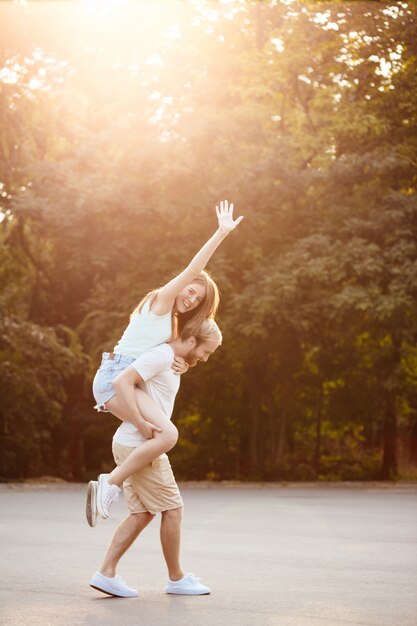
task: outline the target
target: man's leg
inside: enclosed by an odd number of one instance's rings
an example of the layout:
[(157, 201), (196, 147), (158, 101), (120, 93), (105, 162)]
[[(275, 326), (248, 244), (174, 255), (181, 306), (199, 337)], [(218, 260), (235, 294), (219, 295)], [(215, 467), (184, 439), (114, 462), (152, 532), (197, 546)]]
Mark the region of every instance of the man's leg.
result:
[(169, 576), (169, 581), (165, 588), (166, 592), (171, 594), (186, 595), (206, 595), (210, 593), (210, 588), (203, 585), (195, 575), (190, 573), (185, 575), (180, 564), (180, 548), (181, 526), (183, 507), (162, 512), (161, 529), (161, 541), (163, 552), (167, 565)]
[(113, 537), (100, 570), (95, 573), (90, 581), (90, 586), (102, 592), (112, 596), (128, 598), (138, 596), (138, 590), (128, 587), (126, 583), (116, 575), (116, 567), (121, 557), (132, 544), (139, 534), (148, 524), (152, 520), (154, 516), (148, 513), (144, 512), (142, 513), (133, 513), (120, 524)]
[(183, 507), (162, 512), (160, 536), (164, 556), (167, 566), (170, 581), (176, 581), (182, 578), (184, 574), (180, 564), (180, 550), (181, 526)]
[(150, 522), (154, 516), (148, 512), (130, 514), (119, 526), (115, 532), (99, 572), (105, 576), (111, 578), (116, 575), (116, 568), (120, 559), (136, 539), (140, 533)]

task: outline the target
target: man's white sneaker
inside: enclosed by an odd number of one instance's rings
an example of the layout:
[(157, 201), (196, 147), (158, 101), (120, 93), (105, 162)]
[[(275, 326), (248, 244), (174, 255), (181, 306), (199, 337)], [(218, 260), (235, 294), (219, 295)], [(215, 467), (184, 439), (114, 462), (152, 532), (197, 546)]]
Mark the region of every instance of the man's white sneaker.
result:
[(99, 514), (103, 519), (107, 519), (109, 516), (109, 509), (112, 504), (118, 500), (121, 489), (115, 485), (111, 485), (107, 482), (107, 478), (110, 474), (101, 474), (98, 476), (97, 499), (96, 498), (97, 506), (97, 510)]
[(122, 579), (118, 575), (112, 578), (107, 577), (98, 572), (96, 572), (93, 576), (90, 582), (90, 586), (106, 594), (118, 597), (136, 597), (139, 595), (137, 590), (134, 589), (127, 586), (126, 582)]
[(168, 583), (165, 588), (165, 592), (170, 594), (187, 595), (201, 595), (210, 594), (211, 590), (200, 582), (201, 579), (197, 577), (192, 573), (188, 573), (179, 580), (175, 581), (168, 580)]
[(87, 488), (86, 509), (86, 516), (88, 524), (92, 527), (96, 526), (97, 518), (97, 481), (90, 481)]

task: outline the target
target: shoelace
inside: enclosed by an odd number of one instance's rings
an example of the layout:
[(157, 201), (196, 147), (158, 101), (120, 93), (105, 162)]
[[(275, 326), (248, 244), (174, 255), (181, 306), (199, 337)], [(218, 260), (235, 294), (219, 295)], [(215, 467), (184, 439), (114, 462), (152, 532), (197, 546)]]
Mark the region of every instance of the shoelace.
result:
[(186, 576), (187, 578), (192, 579), (199, 582), (201, 581), (201, 577), (197, 577), (194, 573), (188, 573)]
[(121, 576), (120, 575), (116, 575), (116, 579), (121, 583), (122, 583), (122, 584), (127, 586), (127, 584), (125, 580), (121, 578)]
[(119, 498), (119, 492), (112, 491), (111, 488), (107, 493), (105, 499), (105, 505), (107, 506), (113, 502), (117, 502)]

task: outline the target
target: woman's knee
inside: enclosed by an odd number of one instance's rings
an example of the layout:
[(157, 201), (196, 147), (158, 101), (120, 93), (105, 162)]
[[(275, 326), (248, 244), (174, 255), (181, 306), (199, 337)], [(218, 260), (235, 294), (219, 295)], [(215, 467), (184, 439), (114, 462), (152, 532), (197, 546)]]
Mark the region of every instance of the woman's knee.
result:
[(168, 422), (164, 427), (162, 432), (160, 435), (161, 440), (163, 441), (164, 447), (166, 447), (166, 451), (170, 450), (171, 448), (175, 446), (178, 440), (178, 430), (172, 422)]

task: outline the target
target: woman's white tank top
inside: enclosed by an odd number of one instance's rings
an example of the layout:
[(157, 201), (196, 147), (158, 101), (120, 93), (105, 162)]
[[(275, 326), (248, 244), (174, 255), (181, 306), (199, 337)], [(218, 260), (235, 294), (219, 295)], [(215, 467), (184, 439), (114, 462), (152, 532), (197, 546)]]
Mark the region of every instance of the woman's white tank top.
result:
[(117, 354), (121, 354), (135, 359), (145, 352), (159, 344), (167, 342), (171, 338), (172, 328), (171, 311), (163, 315), (157, 315), (150, 310), (151, 301), (149, 300), (144, 303), (141, 311), (133, 316), (122, 337), (116, 345), (113, 351)]

